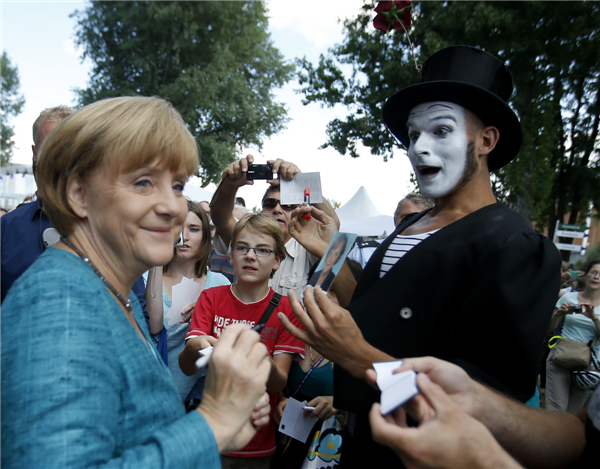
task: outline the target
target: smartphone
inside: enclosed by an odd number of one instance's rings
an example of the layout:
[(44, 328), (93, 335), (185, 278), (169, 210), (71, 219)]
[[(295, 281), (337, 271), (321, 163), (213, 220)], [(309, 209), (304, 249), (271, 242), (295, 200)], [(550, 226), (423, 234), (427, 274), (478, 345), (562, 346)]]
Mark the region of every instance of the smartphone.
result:
[(248, 164), (248, 170), (246, 174), (246, 180), (269, 180), (273, 179), (273, 164)]
[(570, 271), (570, 278), (571, 280), (576, 279), (581, 279), (580, 273), (577, 271)]
[(570, 305), (568, 309), (568, 313), (570, 314), (575, 313), (581, 313), (583, 309), (581, 305)]

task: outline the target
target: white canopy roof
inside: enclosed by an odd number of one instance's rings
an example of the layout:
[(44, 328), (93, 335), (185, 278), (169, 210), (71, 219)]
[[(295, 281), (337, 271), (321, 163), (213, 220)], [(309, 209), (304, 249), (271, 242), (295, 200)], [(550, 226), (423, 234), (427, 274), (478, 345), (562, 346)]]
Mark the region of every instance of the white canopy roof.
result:
[(364, 186), (361, 186), (354, 196), (344, 205), (337, 210), (336, 212), (341, 223), (382, 215), (382, 214), (372, 201)]
[(341, 232), (355, 233), (360, 236), (368, 236), (385, 237), (395, 230), (393, 217), (382, 214), (372, 201), (367, 192), (364, 186), (361, 186), (354, 196), (343, 206), (336, 211), (341, 224), (340, 229)]
[(212, 198), (213, 193), (203, 188), (193, 185), (188, 182), (185, 186), (183, 191), (183, 195), (187, 197), (191, 200), (197, 202), (207, 201), (210, 202)]

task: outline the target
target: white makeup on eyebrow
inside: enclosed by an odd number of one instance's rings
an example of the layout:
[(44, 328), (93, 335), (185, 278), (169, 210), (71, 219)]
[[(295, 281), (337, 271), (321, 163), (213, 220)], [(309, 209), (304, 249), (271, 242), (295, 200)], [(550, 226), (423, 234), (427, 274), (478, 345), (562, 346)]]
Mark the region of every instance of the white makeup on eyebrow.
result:
[[(464, 109), (457, 105), (447, 105), (443, 103), (424, 103), (415, 107), (410, 114), (410, 119), (407, 123), (410, 132), (415, 132), (415, 138), (411, 140), (408, 155), (418, 180), (421, 193), (426, 197), (437, 198), (451, 193), (460, 181), (466, 164), (466, 157), (468, 142)], [(452, 132), (447, 132), (442, 135), (436, 135), (439, 122), (445, 120), (452, 128)]]

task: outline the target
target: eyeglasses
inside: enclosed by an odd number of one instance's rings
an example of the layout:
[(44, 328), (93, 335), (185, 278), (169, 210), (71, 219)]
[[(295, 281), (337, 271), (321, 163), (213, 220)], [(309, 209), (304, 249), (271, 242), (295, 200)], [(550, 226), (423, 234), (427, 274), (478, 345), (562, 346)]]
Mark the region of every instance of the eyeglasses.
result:
[(275, 253), (275, 250), (266, 248), (262, 248), (252, 247), (241, 245), (232, 245), (232, 249), (235, 254), (242, 255), (246, 255), (250, 250), (254, 250), (255, 255), (258, 257), (270, 257), (271, 253)]
[(600, 272), (593, 270), (595, 271), (591, 271), (590, 270), (589, 275), (593, 277), (600, 276)]
[(264, 209), (265, 208), (274, 209), (277, 205), (278, 204), (280, 205), (282, 209), (287, 210), (289, 211), (294, 210), (300, 205), (296, 204), (281, 204), (279, 200), (274, 198), (267, 198), (262, 201), (262, 205)]

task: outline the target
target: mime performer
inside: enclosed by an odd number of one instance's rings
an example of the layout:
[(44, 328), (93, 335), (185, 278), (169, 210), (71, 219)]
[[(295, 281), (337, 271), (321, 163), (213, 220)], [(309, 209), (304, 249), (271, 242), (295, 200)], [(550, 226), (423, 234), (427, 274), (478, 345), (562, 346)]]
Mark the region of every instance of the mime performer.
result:
[[(290, 293), (290, 301), (306, 332), (281, 319), (294, 335), (314, 347), (334, 363), (334, 408), (350, 411), (349, 432), (342, 449), (342, 467), (402, 467), (397, 455), (372, 441), (367, 415), (373, 403), (379, 401), (379, 393), (365, 382), (365, 374), (375, 361), (429, 355), (460, 365), (471, 377), (523, 402), (534, 396), (543, 339), (548, 326), (560, 284), (560, 254), (548, 238), (536, 233), (520, 215), (495, 200), (488, 173), (509, 163), (519, 151), (523, 137), (519, 120), (507, 103), (513, 90), (512, 77), (504, 62), (485, 52), (469, 46), (453, 46), (434, 53), (423, 65), (421, 83), (400, 90), (387, 101), (383, 109), (383, 120), (395, 136), (406, 146), (422, 195), (434, 199), (434, 207), (401, 222), (371, 257), (346, 309), (332, 303), (318, 287), (313, 295), (303, 295), (309, 316)], [(314, 255), (324, 253), (332, 227), (327, 217), (312, 207), (302, 207), (293, 214), (289, 232)], [(333, 287), (336, 291), (354, 287), (341, 272)], [(308, 210), (324, 225), (301, 217)]]

